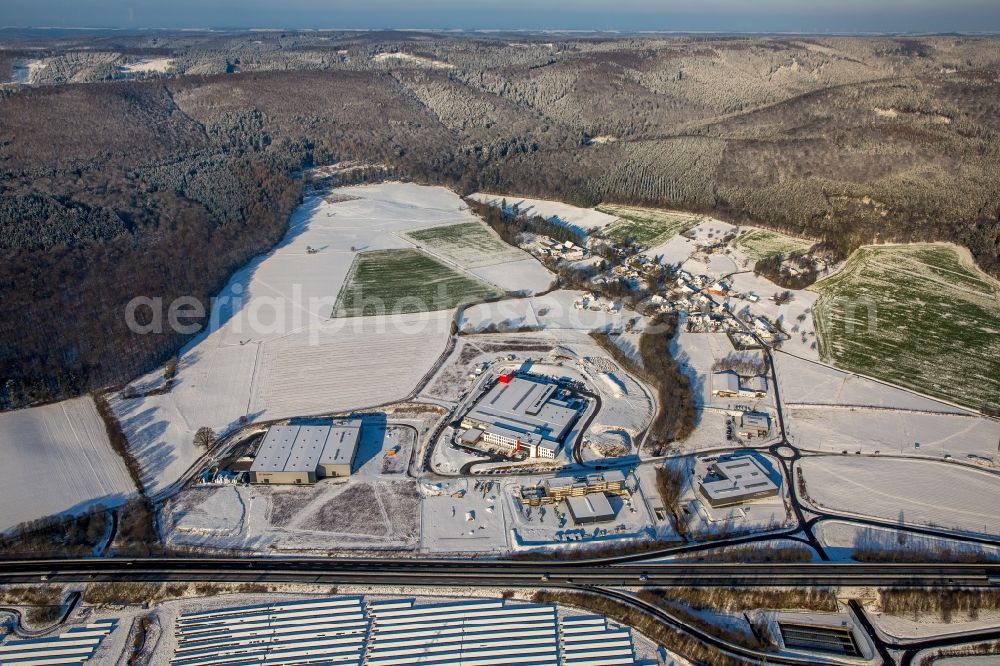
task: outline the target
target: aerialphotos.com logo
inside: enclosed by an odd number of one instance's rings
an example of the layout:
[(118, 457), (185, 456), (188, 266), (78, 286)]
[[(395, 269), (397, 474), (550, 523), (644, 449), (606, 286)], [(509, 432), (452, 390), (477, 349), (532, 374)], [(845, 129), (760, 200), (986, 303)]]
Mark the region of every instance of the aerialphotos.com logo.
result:
[[(209, 307), (193, 296), (182, 296), (168, 302), (162, 297), (139, 296), (130, 300), (123, 313), (128, 330), (140, 335), (158, 335), (168, 332), (189, 336), (204, 331), (211, 333), (225, 327), (235, 334), (270, 336), (308, 330), (331, 332), (363, 330), (377, 333), (389, 331), (417, 334), (424, 332), (429, 322), (439, 320), (434, 314), (454, 309), (440, 307), (439, 303), (454, 302), (445, 285), (439, 285), (436, 297), (429, 299), (413, 296), (394, 298), (390, 308), (384, 298), (358, 290), (352, 294), (351, 314), (345, 313), (337, 297), (304, 297), (302, 284), (293, 284), (291, 296), (266, 294), (247, 296), (242, 284), (230, 286), (222, 295), (211, 298)], [(481, 301), (472, 299), (455, 307), (456, 332), (523, 332), (545, 328), (546, 322), (555, 322), (558, 326), (612, 332), (638, 330), (653, 333), (669, 329), (660, 309), (651, 310), (650, 300), (629, 304), (611, 301), (615, 307), (610, 316), (595, 315), (592, 311), (570, 306), (558, 299), (547, 300), (542, 308), (526, 297)], [(870, 298), (852, 299), (836, 298), (836, 309), (843, 312), (844, 334), (873, 333), (878, 329), (878, 304)], [(730, 316), (748, 323), (752, 318), (749, 310), (732, 312), (727, 309)], [(464, 319), (466, 310), (475, 306), (475, 322)], [(785, 331), (786, 322), (780, 316), (775, 322), (780, 333)], [(689, 314), (678, 311), (681, 325)]]

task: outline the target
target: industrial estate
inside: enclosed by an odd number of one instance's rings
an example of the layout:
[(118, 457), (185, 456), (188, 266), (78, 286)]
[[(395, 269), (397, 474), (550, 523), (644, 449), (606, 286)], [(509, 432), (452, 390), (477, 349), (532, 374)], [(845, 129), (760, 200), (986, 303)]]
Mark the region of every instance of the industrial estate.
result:
[[(363, 554), (373, 562), (441, 558), (552, 561), (612, 556), (677, 563), (721, 553), (773, 562), (870, 561), (891, 552), (913, 559), (948, 550), (967, 562), (1000, 558), (995, 471), (1000, 423), (973, 409), (835, 368), (819, 355), (823, 334), (810, 315), (823, 298), (813, 291), (780, 289), (750, 270), (739, 240), (751, 232), (718, 220), (693, 217), (661, 246), (622, 253), (609, 239), (628, 219), (554, 202), (520, 200), (550, 224), (591, 228), (571, 249), (524, 234), (521, 247), (507, 247), (481, 219), (502, 202), (486, 194), (463, 200), (443, 189), (391, 182), (329, 190), (320, 185), (290, 244), (260, 264), (297, 266), (321, 253), (281, 257), (301, 245), (358, 244), (352, 220), (379, 209), (383, 226), (417, 240), (426, 259), (517, 296), (404, 315), (403, 324), (373, 316), (344, 317), (337, 304), (313, 306), (304, 329), (247, 339), (243, 312), (192, 342), (167, 390), (160, 372), (140, 378), (107, 401), (134, 453), (165, 549), (188, 556), (321, 557)], [(40, 663), (52, 657), (107, 664), (144, 630), (161, 636), (144, 654), (170, 664), (632, 664), (683, 663), (668, 641), (636, 633), (618, 608), (514, 586), (507, 592), (424, 583), (414, 599), (367, 598), (370, 588), (343, 584), (344, 595), (316, 598), (257, 580), (220, 598), (183, 583), (153, 615), (94, 602), (73, 628), (38, 639), (11, 639), (0, 646), (14, 663)], [(852, 606), (824, 588), (778, 607), (715, 612), (696, 626), (729, 632), (745, 652), (816, 663), (877, 660), (893, 621), (889, 595)], [(16, 428), (88, 434), (79, 446), (106, 447), (93, 406), (82, 400), (55, 413), (47, 406), (0, 416)], [(674, 379), (647, 354), (668, 321), (673, 321), (670, 344), (680, 362)], [(627, 601), (679, 618), (669, 595), (647, 590)], [(608, 292), (610, 284), (656, 287), (641, 301)], [(579, 288), (551, 288), (568, 266), (588, 277)], [(111, 512), (127, 525), (131, 502), (126, 484)], [(664, 439), (661, 428), (680, 427), (682, 410), (690, 410), (686, 434)], [(361, 275), (348, 257), (339, 259), (345, 284)], [(241, 288), (255, 294), (254, 275), (238, 275)], [(685, 385), (686, 396), (678, 403), (667, 380)], [(122, 548), (112, 529), (103, 548)], [(462, 247), (466, 234), (489, 249)], [(143, 583), (139, 595), (168, 591)], [(373, 244), (387, 232), (370, 229)]]
[[(590, 189), (567, 193), (576, 203), (522, 196), (498, 173), (443, 187), (318, 141), (293, 173), (302, 190), (283, 236), (224, 276), (204, 319), (168, 355), (101, 389), (0, 411), (0, 618), (0, 664), (477, 666), (906, 665), (978, 666), (1000, 662), (1000, 342), (1000, 284), (956, 245), (934, 242), (841, 246), (790, 219), (779, 233), (722, 206), (732, 191), (712, 190), (713, 206), (696, 201), (680, 181), (656, 181), (674, 208), (604, 203)], [(337, 52), (336, 63), (357, 62), (435, 111), (406, 121), (375, 105), (400, 135), (457, 122), (441, 107), (467, 78), (512, 94), (487, 58), (474, 76), (443, 59), (452, 46), (387, 46), (360, 34), (366, 50)], [(599, 183), (641, 178), (678, 143), (699, 153), (683, 169), (697, 169), (708, 154), (730, 159), (715, 124), (693, 118), (640, 153), (597, 131), (571, 135), (587, 151), (621, 150), (623, 166)], [(163, 116), (188, 118), (185, 132), (220, 141), (238, 128), (258, 128), (240, 151), (268, 151), (272, 120), (253, 109), (199, 101), (197, 88), (156, 92), (178, 106)], [(550, 105), (576, 105), (580, 90), (549, 80), (576, 48), (598, 48), (604, 41), (543, 42), (504, 36), (530, 65), (532, 94), (559, 96)], [(960, 114), (932, 116), (929, 98), (900, 92), (893, 108), (872, 111), (863, 127), (907, 117), (921, 126), (897, 133), (927, 139), (952, 122), (968, 141), (991, 133)], [(845, 199), (878, 223), (889, 204), (867, 191), (842, 192), (824, 182), (809, 194), (833, 207)], [(798, 75), (801, 58), (833, 58), (840, 41), (795, 42), (797, 57), (769, 70), (768, 79)], [(466, 143), (441, 163), (486, 153), (533, 154), (532, 142)], [(631, 90), (652, 75), (622, 58), (600, 81)], [(949, 93), (957, 100), (1000, 82), (991, 69), (972, 69)], [(690, 84), (685, 55), (654, 83), (661, 92)], [(246, 55), (197, 76), (228, 81), (256, 61)], [(499, 110), (476, 98), (477, 124), (526, 113), (519, 105)], [(189, 175), (142, 190), (151, 197), (194, 188)], [(919, 70), (926, 78), (967, 61), (954, 39), (955, 59)], [(757, 68), (758, 51), (741, 46), (724, 57)], [(895, 59), (921, 46), (908, 41), (878, 43)], [(282, 33), (281, 52), (290, 59), (304, 36)], [(673, 102), (636, 99), (636, 107), (667, 110)], [(828, 101), (804, 91), (795, 103), (824, 106)], [(387, 138), (379, 150), (402, 157), (406, 150)], [(759, 141), (751, 129), (731, 130), (743, 144)], [(968, 229), (995, 225), (993, 210)], [(79, 203), (79, 219), (103, 214)], [(41, 168), (19, 177), (47, 182)], [(48, 57), (25, 46), (18, 58)], [(177, 266), (177, 282), (199, 267)], [(183, 227), (188, 210), (168, 208)], [(844, 140), (861, 152), (867, 138)]]
[[(343, 318), (336, 306), (314, 309), (306, 331), (264, 336), (248, 345), (238, 318), (204, 334), (185, 353), (170, 390), (154, 390), (164, 379), (155, 372), (113, 395), (110, 404), (136, 454), (165, 548), (189, 556), (316, 556), (366, 554), (372, 563), (409, 558), (512, 558), (529, 562), (600, 557), (702, 559), (715, 552), (774, 562), (869, 561), (891, 552), (912, 559), (947, 550), (967, 562), (999, 558), (995, 471), (1000, 423), (972, 409), (837, 369), (823, 361), (810, 313), (822, 300), (814, 291), (780, 292), (762, 276), (739, 270), (746, 262), (738, 240), (750, 232), (711, 218), (693, 219), (661, 247), (620, 255), (607, 240), (626, 219), (554, 202), (522, 200), (550, 223), (592, 228), (569, 255), (529, 236), (498, 257), (500, 270), (469, 268), (468, 278), (523, 292), (505, 299), (410, 315), (402, 335), (375, 317)], [(173, 663), (556, 664), (682, 663), (676, 653), (616, 624), (626, 617), (576, 598), (592, 615), (563, 614), (558, 599), (527, 591), (435, 589), (405, 602), (355, 596), (257, 601), (264, 586), (244, 584), (248, 605), (235, 606), (224, 598), (184, 601), (200, 587), (187, 587), (149, 621), (138, 611), (101, 610), (59, 635), (0, 644), (9, 654), (111, 655), (151, 620), (163, 637), (149, 654)], [(355, 216), (381, 209), (385, 225), (424, 240), (418, 251), (441, 263), (456, 256), (472, 268), (488, 260), (449, 236), (418, 231), (466, 225), (496, 253), (502, 241), (479, 219), (501, 200), (483, 194), (463, 202), (451, 192), (399, 182), (317, 191), (318, 202), (299, 224), (294, 243), (316, 245), (312, 233), (333, 241)], [(720, 612), (698, 626), (725, 627), (746, 650), (818, 663), (879, 659), (882, 638), (871, 626), (893, 597), (869, 599), (867, 611), (821, 590), (781, 608)], [(49, 432), (88, 432), (87, 446), (99, 449), (102, 435), (86, 422), (99, 417), (82, 401), (56, 413), (45, 407), (0, 418), (39, 420)], [(687, 408), (663, 390), (669, 369), (653, 367), (647, 351), (666, 319), (676, 319), (671, 341), (687, 391)], [(614, 282), (660, 284), (642, 303), (606, 292)], [(570, 265), (590, 276), (583, 288), (550, 290), (558, 272)], [(692, 410), (689, 431), (669, 442), (657, 431), (686, 409)], [(678, 607), (649, 591), (630, 600), (670, 613)], [(418, 201), (423, 219), (397, 204)], [(128, 521), (128, 491), (116, 520)]]

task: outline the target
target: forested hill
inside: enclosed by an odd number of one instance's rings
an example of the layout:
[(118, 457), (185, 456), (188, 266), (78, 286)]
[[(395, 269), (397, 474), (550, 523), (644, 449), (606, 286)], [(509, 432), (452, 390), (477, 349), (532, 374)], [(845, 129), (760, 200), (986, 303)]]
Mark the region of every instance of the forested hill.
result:
[(20, 405), (126, 380), (163, 362), (184, 341), (177, 336), (135, 336), (124, 327), (124, 305), (135, 295), (208, 298), (238, 266), (278, 241), (302, 192), (301, 169), (345, 159), (380, 165), (391, 175), (447, 185), (464, 193), (476, 189), (559, 198), (582, 204), (613, 201), (682, 207), (755, 222), (818, 239), (843, 252), (873, 240), (951, 240), (965, 244), (987, 272), (1000, 272), (1000, 40), (947, 36), (918, 39), (870, 38), (618, 38), (444, 37), (420, 34), (281, 33), (156, 35), (103, 34), (61, 38), (52, 44), (37, 35), (19, 35), (0, 51), (0, 74), (27, 78), (32, 85), (8, 85), (0, 94), (0, 395), (3, 406)]

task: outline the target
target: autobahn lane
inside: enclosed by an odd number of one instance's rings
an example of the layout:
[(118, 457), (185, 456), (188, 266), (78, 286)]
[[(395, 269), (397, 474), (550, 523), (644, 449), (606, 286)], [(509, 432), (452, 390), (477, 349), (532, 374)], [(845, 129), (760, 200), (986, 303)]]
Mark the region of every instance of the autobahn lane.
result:
[(242, 582), (252, 581), (386, 584), (397, 585), (445, 585), (531, 587), (569, 585), (737, 587), (866, 585), (904, 587), (988, 587), (1000, 579), (1000, 564), (871, 564), (821, 563), (758, 564), (718, 563), (640, 563), (613, 565), (590, 561), (563, 562), (465, 560), (270, 558), (156, 558), (140, 559), (94, 558), (70, 560), (29, 560), (0, 562), (0, 582), (19, 583), (43, 580), (66, 582), (96, 580), (193, 581)]

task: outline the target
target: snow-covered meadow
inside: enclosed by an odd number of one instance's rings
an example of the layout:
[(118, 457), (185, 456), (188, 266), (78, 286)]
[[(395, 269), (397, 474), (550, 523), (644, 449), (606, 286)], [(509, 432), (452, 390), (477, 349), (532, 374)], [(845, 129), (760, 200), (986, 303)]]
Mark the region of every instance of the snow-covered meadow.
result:
[(946, 551), (962, 556), (978, 557), (1000, 561), (1000, 547), (986, 545), (927, 535), (916, 535), (892, 528), (871, 526), (840, 520), (826, 520), (818, 522), (814, 533), (833, 560), (850, 560), (855, 551), (887, 551), (908, 552), (919, 556), (925, 553), (940, 553)]
[(540, 296), (477, 304), (466, 309), (459, 320), (459, 330), (465, 333), (475, 333), (493, 327), (502, 331), (522, 328), (556, 330), (622, 332), (629, 321), (633, 322), (635, 332), (641, 331), (645, 325), (645, 320), (634, 312), (618, 307), (609, 312), (610, 301), (604, 301), (597, 310), (577, 307), (583, 300), (583, 292), (559, 290)]
[(583, 208), (557, 201), (551, 200), (524, 198), (512, 195), (508, 196), (478, 192), (470, 195), (470, 198), (489, 205), (499, 207), (505, 199), (509, 210), (516, 205), (519, 212), (531, 216), (540, 216), (568, 227), (579, 233), (584, 233), (593, 228), (601, 229), (617, 221), (618, 217), (601, 212), (595, 209)]
[(154, 57), (150, 58), (142, 58), (126, 64), (121, 67), (123, 71), (131, 74), (140, 73), (164, 73), (168, 72), (174, 63), (174, 59), (167, 57)]
[(979, 534), (998, 535), (1000, 530), (995, 508), (1000, 505), (1000, 485), (996, 474), (952, 463), (910, 459), (849, 456), (806, 457), (799, 462), (809, 498), (813, 503), (836, 512), (912, 525), (927, 526)]
[(0, 504), (4, 506), (0, 522), (0, 532), (21, 523), (56, 514), (83, 512), (98, 504), (112, 507), (120, 504), (135, 493), (136, 489), (120, 456), (111, 448), (105, 427), (90, 397), (0, 414), (0, 453), (4, 462), (0, 467)]

